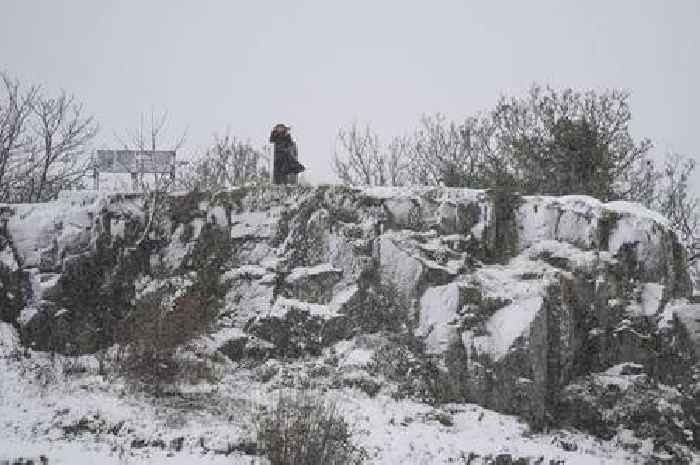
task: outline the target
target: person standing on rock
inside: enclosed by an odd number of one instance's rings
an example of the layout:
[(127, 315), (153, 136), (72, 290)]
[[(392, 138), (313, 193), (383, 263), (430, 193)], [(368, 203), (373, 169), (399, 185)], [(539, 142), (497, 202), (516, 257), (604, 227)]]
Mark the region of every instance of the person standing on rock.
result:
[(273, 127), (270, 136), (270, 141), (274, 146), (273, 171), (273, 184), (297, 184), (297, 175), (305, 170), (304, 166), (298, 162), (298, 153), (296, 143), (292, 140), (289, 127), (283, 124), (278, 124)]

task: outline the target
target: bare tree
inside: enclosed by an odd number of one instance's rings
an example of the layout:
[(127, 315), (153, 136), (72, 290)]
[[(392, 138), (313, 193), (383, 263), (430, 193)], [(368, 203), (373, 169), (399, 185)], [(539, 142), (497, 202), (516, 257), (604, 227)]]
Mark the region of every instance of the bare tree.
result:
[[(354, 125), (350, 129), (339, 131), (334, 167), (341, 180), (348, 183), (371, 185), (383, 185), (398, 183), (388, 172), (399, 173), (399, 183), (481, 188), (502, 188), (527, 194), (589, 194), (605, 200), (621, 199), (638, 201), (650, 207), (654, 203), (656, 185), (659, 175), (649, 157), (652, 145), (648, 139), (636, 140), (630, 134), (631, 113), (628, 93), (620, 90), (578, 92), (570, 88), (562, 90), (533, 85), (525, 97), (501, 97), (493, 110), (468, 118), (460, 124), (449, 121), (440, 113), (430, 116), (424, 115), (411, 138), (394, 139), (399, 151), (386, 153), (380, 145), (378, 136), (368, 127), (363, 130)], [(401, 155), (392, 161), (394, 154)]]
[(448, 122), (444, 115), (438, 113), (434, 115), (422, 115), (419, 126), (408, 145), (410, 164), (410, 179), (413, 184), (433, 185), (440, 184), (452, 187), (480, 187), (480, 171), (483, 167), (483, 155), (479, 150), (479, 126), (480, 120), (476, 118), (468, 118), (461, 126), (453, 122)]
[(655, 208), (669, 219), (672, 225), (679, 235), (688, 252), (689, 260), (695, 260), (700, 258), (700, 199), (689, 191), (689, 183), (696, 166), (695, 160), (674, 153), (667, 156), (664, 163), (664, 168), (658, 183), (656, 203)]
[(381, 171), (377, 169), (377, 160), (379, 156), (379, 143), (378, 136), (372, 131), (368, 124), (363, 131), (358, 127), (357, 123), (353, 123), (348, 130), (341, 128), (338, 133), (337, 138), (338, 149), (336, 149), (334, 162), (336, 173), (343, 182), (354, 184), (369, 185), (384, 185), (384, 180)]
[(17, 156), (21, 157), (32, 144), (31, 136), (28, 132), (28, 119), (31, 113), (38, 90), (37, 86), (32, 86), (23, 91), (18, 80), (12, 80), (5, 73), (0, 73), (5, 94), (0, 100), (0, 199), (7, 201), (10, 194), (10, 187), (16, 180), (12, 179), (8, 180), (8, 171), (11, 167), (12, 158)]
[(92, 116), (83, 116), (83, 107), (74, 97), (62, 91), (57, 97), (53, 98), (38, 94), (33, 110), (35, 117), (35, 132), (40, 149), (41, 155), (38, 165), (36, 188), (29, 196), (36, 201), (43, 200), (48, 197), (67, 184), (74, 182), (85, 174), (88, 167), (86, 162), (80, 158), (85, 152), (89, 143), (97, 133), (98, 126)]
[(267, 166), (269, 158), (263, 151), (255, 149), (251, 144), (243, 142), (228, 133), (223, 137), (215, 136), (215, 142), (202, 157), (190, 164), (189, 170), (184, 173), (179, 179), (180, 185), (189, 190), (193, 189), (214, 191), (252, 183), (265, 182), (269, 177)]
[(404, 160), (407, 152), (407, 143), (405, 138), (395, 138), (385, 152), (382, 148), (377, 135), (368, 125), (363, 129), (359, 128), (357, 123), (353, 123), (348, 130), (341, 128), (338, 133), (336, 150), (334, 158), (334, 169), (341, 181), (349, 184), (381, 186), (403, 184), (405, 164)]
[(460, 125), (447, 121), (444, 115), (438, 114), (430, 116), (425, 115), (421, 118), (419, 127), (412, 136), (394, 137), (389, 145), (385, 148), (380, 145), (378, 136), (367, 126), (361, 130), (355, 123), (348, 130), (340, 129), (337, 140), (338, 146), (334, 161), (334, 169), (341, 180), (346, 183), (365, 185), (436, 185), (482, 187), (485, 162), (484, 145), (484, 134), (487, 134), (480, 118), (470, 118)]
[(184, 145), (187, 131), (183, 131), (170, 141), (166, 140), (165, 133), (167, 129), (168, 115), (167, 111), (156, 113), (155, 109), (151, 108), (150, 113), (147, 118), (142, 112), (139, 116), (139, 122), (138, 127), (125, 130), (125, 137), (115, 136), (120, 144), (126, 149), (146, 151), (169, 150), (178, 150)]
[[(127, 130), (125, 139), (115, 135), (120, 144), (126, 149), (139, 151), (140, 157), (151, 157), (152, 165), (155, 160), (155, 153), (161, 150), (178, 150), (183, 146), (186, 138), (186, 131), (182, 132), (178, 137), (169, 142), (165, 141), (165, 134), (167, 127), (168, 114), (164, 111), (158, 114), (152, 108), (147, 122), (143, 112), (139, 118), (139, 124), (137, 128), (132, 130)], [(160, 214), (164, 211), (167, 192), (172, 186), (172, 178), (169, 174), (159, 176), (154, 172), (153, 185), (144, 179), (143, 160), (141, 160), (141, 171), (138, 175), (138, 186), (144, 194), (144, 205), (147, 215), (145, 221), (143, 234), (137, 243), (141, 244), (148, 239)]]
[(386, 177), (388, 186), (401, 186), (407, 184), (408, 174), (408, 161), (410, 141), (406, 136), (398, 136), (393, 138), (387, 149), (383, 162), (386, 167)]
[[(158, 113), (152, 108), (147, 118), (142, 112), (139, 116), (138, 128), (126, 130), (124, 137), (114, 134), (123, 149), (139, 151), (142, 157), (154, 156), (157, 151), (164, 150), (178, 151), (185, 143), (187, 131), (182, 131), (174, 138), (170, 139), (166, 138), (168, 115), (167, 111)], [(171, 183), (171, 176), (160, 176), (154, 173), (154, 183), (152, 187), (144, 177), (143, 171), (138, 174), (139, 188), (145, 191), (160, 191), (169, 190)]]

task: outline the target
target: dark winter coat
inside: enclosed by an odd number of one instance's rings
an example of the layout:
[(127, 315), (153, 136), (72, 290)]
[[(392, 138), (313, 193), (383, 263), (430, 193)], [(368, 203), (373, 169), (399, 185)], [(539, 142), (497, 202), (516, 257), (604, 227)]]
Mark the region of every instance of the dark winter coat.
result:
[(297, 174), (305, 170), (305, 167), (297, 161), (298, 154), (296, 145), (289, 134), (281, 134), (273, 131), (270, 137), (270, 142), (274, 144), (274, 149), (273, 182), (278, 183), (284, 183), (283, 178), (290, 174)]

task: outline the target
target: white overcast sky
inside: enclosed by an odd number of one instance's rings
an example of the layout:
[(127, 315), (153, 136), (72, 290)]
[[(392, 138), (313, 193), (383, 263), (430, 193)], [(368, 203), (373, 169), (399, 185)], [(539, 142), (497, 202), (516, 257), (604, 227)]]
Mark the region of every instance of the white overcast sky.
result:
[(172, 137), (187, 127), (186, 154), (200, 150), (218, 133), (230, 132), (259, 146), (265, 145), (271, 126), (280, 121), (291, 125), (311, 181), (333, 181), (330, 163), (337, 128), (353, 121), (369, 122), (386, 141), (393, 135), (411, 131), (422, 113), (441, 112), (455, 120), (492, 107), (500, 93), (523, 94), (533, 81), (583, 89), (625, 88), (632, 92), (633, 133), (654, 140), (658, 154), (671, 150), (700, 158), (697, 112), (700, 106), (700, 1), (590, 1), (382, 1), (378, 0), (312, 1), (201, 1), (0, 0), (0, 69), (25, 82), (38, 83), (51, 90), (64, 89), (75, 94), (102, 125), (97, 146), (115, 146), (115, 135), (137, 125), (139, 113), (167, 109)]

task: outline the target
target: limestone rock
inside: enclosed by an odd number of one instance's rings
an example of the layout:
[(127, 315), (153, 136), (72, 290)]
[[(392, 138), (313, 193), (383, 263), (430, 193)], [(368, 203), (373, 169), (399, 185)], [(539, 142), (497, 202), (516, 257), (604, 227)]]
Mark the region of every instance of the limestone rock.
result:
[(689, 342), (698, 360), (700, 360), (700, 305), (694, 304), (674, 308), (674, 314), (677, 320), (678, 324), (682, 330), (683, 334)]
[(259, 315), (245, 330), (273, 344), (277, 355), (292, 356), (298, 356), (305, 353), (319, 354), (322, 347), (327, 346), (349, 335), (346, 318), (327, 305), (315, 304), (279, 297), (269, 312)]
[(326, 304), (330, 302), (333, 296), (333, 288), (335, 284), (339, 282), (342, 277), (342, 270), (333, 267), (327, 263), (309, 267), (295, 267), (285, 280), (288, 297), (308, 302), (320, 304)]
[(16, 330), (10, 323), (0, 322), (0, 357), (7, 357), (20, 348), (20, 340)]
[[(114, 340), (113, 328), (133, 306), (144, 279), (206, 282), (215, 316), (210, 334), (197, 339), (206, 350), (222, 352), (232, 359), (306, 356), (319, 353), (345, 339), (375, 333), (415, 339), (404, 346), (417, 376), (434, 379), (405, 383), (434, 389), (436, 378), (452, 400), (470, 400), (503, 411), (523, 415), (538, 427), (553, 422), (562, 396), (584, 413), (586, 402), (567, 391), (591, 373), (605, 373), (609, 368), (627, 363), (623, 376), (642, 370), (650, 381), (682, 387), (678, 393), (686, 402), (695, 387), (692, 377), (698, 362), (697, 309), (686, 302), (692, 291), (683, 249), (664, 217), (629, 202), (603, 202), (584, 196), (519, 196), (510, 192), (427, 187), (387, 188), (335, 186), (247, 186), (217, 193), (170, 194), (155, 213), (151, 231), (143, 231), (153, 203), (138, 195), (71, 194), (49, 203), (13, 206), (0, 251), (0, 317), (19, 328), (23, 343), (41, 349), (87, 353)], [(601, 376), (588, 384), (604, 399)], [(662, 394), (653, 386), (640, 391), (648, 399)], [(627, 394), (614, 394), (626, 402)]]
[[(657, 452), (677, 453), (673, 448), (673, 444), (693, 444), (693, 421), (690, 417), (688, 410), (682, 407), (684, 400), (682, 395), (676, 388), (654, 383), (646, 373), (641, 372), (638, 365), (623, 364), (612, 367), (603, 373), (596, 373), (576, 380), (565, 387), (561, 394), (557, 411), (558, 421), (565, 425), (580, 428), (604, 438), (611, 438), (619, 427), (631, 429), (639, 439), (664, 438), (657, 441)], [(685, 459), (682, 455), (676, 459)]]

